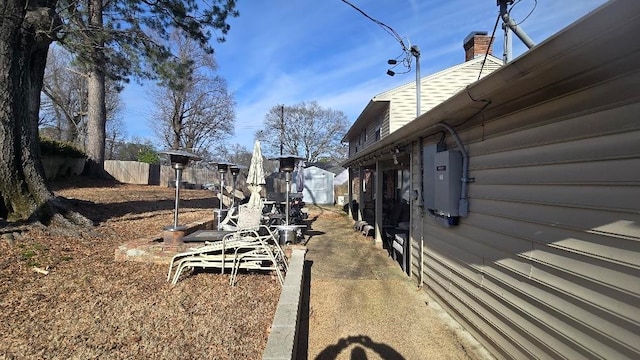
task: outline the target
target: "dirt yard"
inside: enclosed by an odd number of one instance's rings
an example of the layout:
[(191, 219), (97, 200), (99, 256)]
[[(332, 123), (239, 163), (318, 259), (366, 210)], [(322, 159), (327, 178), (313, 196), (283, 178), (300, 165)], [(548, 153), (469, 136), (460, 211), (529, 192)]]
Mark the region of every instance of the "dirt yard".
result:
[[(0, 226), (0, 335), (0, 359), (197, 359), (260, 359), (264, 349), (281, 289), (273, 275), (241, 274), (235, 287), (228, 286), (228, 276), (215, 273), (199, 273), (185, 278), (173, 287), (166, 282), (168, 266), (129, 262), (114, 262), (114, 249), (125, 241), (161, 232), (163, 226), (172, 225), (175, 190), (153, 186), (122, 185), (111, 182), (92, 182), (76, 179), (63, 186), (54, 186), (55, 194), (69, 199), (73, 209), (92, 220), (96, 226), (92, 229), (72, 230), (38, 226), (19, 232), (10, 232)], [(179, 223), (184, 224), (209, 217), (217, 202), (208, 190), (183, 190)]]

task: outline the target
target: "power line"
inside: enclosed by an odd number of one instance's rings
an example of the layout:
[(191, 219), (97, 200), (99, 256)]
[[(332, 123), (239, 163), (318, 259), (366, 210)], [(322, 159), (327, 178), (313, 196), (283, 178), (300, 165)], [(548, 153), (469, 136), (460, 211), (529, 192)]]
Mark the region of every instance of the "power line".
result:
[(489, 45), (487, 47), (482, 64), (480, 70), (478, 77), (478, 81), (481, 77), (481, 74), (486, 63), (488, 57), (489, 51), (493, 42), (495, 33), (501, 16), (498, 13), (490, 39)]
[[(534, 4), (532, 8), (528, 14), (524, 17), (524, 19), (519, 22), (515, 24), (516, 26), (520, 25), (526, 21), (533, 13), (537, 7), (538, 3), (537, 0), (534, 0)], [(520, 0), (517, 1), (517, 2), (513, 4), (509, 10), (509, 14), (515, 6), (522, 1)]]
[(400, 43), (404, 51), (409, 51), (405, 45), (401, 37), (394, 29), (380, 21), (372, 17), (367, 14), (362, 10), (348, 1), (346, 0), (341, 0), (345, 3), (360, 13), (364, 16), (378, 25), (396, 40)]
[[(375, 23), (391, 36), (397, 41), (399, 42), (402, 48), (403, 54), (395, 58), (397, 60), (404, 56), (402, 60), (395, 64), (403, 64), (407, 69), (407, 71), (398, 73), (399, 74), (408, 73), (411, 69), (412, 58), (411, 45), (407, 46), (400, 35), (392, 28), (384, 23), (372, 17), (356, 6), (346, 0), (340, 0), (351, 7), (357, 11), (368, 19)], [(398, 65), (393, 64), (395, 65), (393, 68)]]

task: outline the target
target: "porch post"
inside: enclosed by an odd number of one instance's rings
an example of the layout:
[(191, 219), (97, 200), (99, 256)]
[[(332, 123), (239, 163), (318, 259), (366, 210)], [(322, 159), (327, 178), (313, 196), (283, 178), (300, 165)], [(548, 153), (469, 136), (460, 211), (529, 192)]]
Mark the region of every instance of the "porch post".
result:
[(362, 213), (363, 207), (364, 191), (363, 192), (364, 186), (364, 170), (362, 166), (360, 166), (358, 172), (359, 170), (359, 186), (358, 207), (358, 221), (362, 221), (363, 219)]
[(350, 219), (354, 219), (353, 215), (354, 215), (352, 210), (353, 192), (353, 168), (349, 167), (348, 170), (348, 201), (347, 205), (348, 213)]
[(375, 189), (373, 189), (375, 192), (375, 245), (382, 247), (383, 242), (382, 237), (382, 221), (383, 195), (383, 178), (381, 162), (380, 160), (376, 160), (375, 181)]

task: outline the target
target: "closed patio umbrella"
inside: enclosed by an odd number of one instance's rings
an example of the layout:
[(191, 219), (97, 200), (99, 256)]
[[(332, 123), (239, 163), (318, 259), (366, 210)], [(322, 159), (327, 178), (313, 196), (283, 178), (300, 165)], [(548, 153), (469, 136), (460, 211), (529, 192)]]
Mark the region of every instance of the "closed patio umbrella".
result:
[(248, 204), (252, 207), (260, 206), (260, 192), (264, 184), (266, 184), (265, 180), (263, 164), (263, 159), (261, 151), (260, 142), (256, 140), (254, 147), (251, 161), (246, 182), (251, 193)]

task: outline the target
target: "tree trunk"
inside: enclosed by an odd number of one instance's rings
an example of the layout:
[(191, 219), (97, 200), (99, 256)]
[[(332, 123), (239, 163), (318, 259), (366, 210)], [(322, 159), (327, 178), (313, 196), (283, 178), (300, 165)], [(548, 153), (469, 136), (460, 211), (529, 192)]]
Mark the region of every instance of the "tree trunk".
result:
[(24, 0), (5, 0), (4, 5), (0, 10), (0, 80), (0, 216), (12, 221), (40, 218), (44, 214), (50, 214), (54, 197), (45, 184), (43, 167), (41, 162), (37, 128), (40, 97), (50, 39), (40, 30), (44, 24), (50, 25), (55, 18), (54, 9), (55, 1), (41, 1), (36, 8)]
[(86, 151), (88, 156), (88, 174), (95, 176), (102, 177), (104, 169), (105, 147), (106, 124), (105, 87), (105, 77), (104, 73), (96, 67), (89, 72), (88, 81), (88, 104), (87, 143)]
[[(104, 169), (106, 126), (106, 92), (105, 69), (104, 42), (101, 40), (97, 40), (93, 45), (93, 58), (94, 62), (88, 72), (88, 102), (87, 143), (86, 150), (88, 157), (87, 167), (85, 172), (90, 175), (100, 177), (104, 177)], [(89, 0), (89, 16), (90, 28), (98, 30), (103, 28), (103, 13), (102, 0)]]

